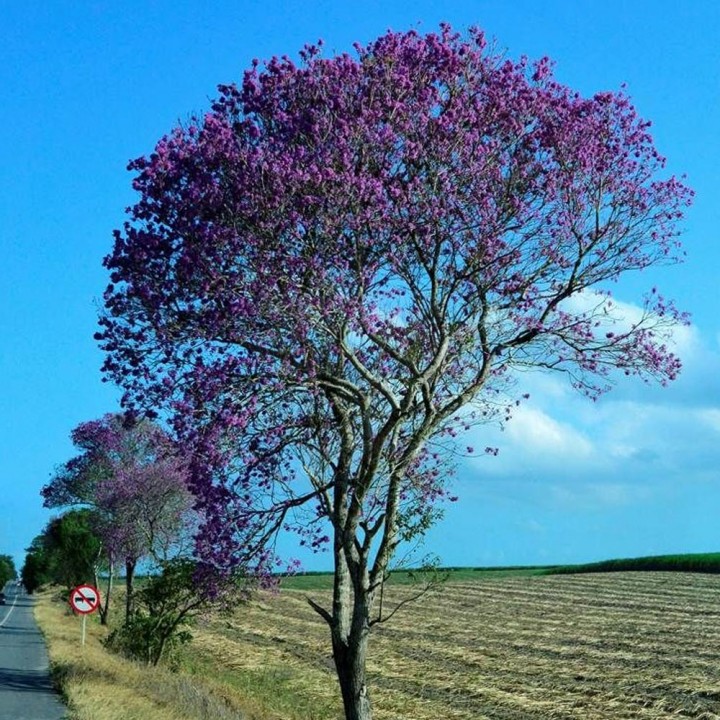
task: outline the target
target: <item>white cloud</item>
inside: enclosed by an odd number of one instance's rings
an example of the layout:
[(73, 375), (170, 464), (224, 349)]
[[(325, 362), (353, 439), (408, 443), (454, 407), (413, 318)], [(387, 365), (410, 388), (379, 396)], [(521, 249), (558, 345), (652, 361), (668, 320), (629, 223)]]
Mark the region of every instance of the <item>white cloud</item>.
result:
[[(593, 315), (601, 324), (598, 330), (602, 334), (615, 327), (616, 332), (628, 331), (633, 325), (641, 322), (646, 312), (641, 306), (606, 296), (593, 290), (586, 290), (575, 294), (562, 304), (563, 308), (574, 313), (585, 313)], [(657, 322), (660, 336), (675, 353), (683, 359), (696, 352), (699, 344), (699, 335), (695, 326), (670, 323), (669, 319), (655, 316), (650, 322)]]
[(641, 502), (659, 483), (680, 486), (689, 483), (704, 483), (719, 464), (720, 398), (709, 392), (706, 399), (709, 405), (689, 403), (683, 395), (669, 391), (655, 392), (649, 387), (640, 388), (636, 399), (628, 399), (613, 392), (594, 403), (569, 390), (562, 390), (562, 378), (546, 376), (542, 382), (532, 382), (531, 399), (517, 408), (503, 431), (488, 425), (474, 428), (468, 440), (475, 447), (498, 447), (499, 456), (470, 460), (466, 472), (461, 469), (461, 475), (495, 481), (485, 485), (485, 495), (503, 497), (518, 494), (539, 497), (545, 492), (545, 500), (559, 508), (574, 507), (618, 506)]
[(697, 415), (700, 420), (716, 432), (720, 433), (720, 409), (716, 408), (711, 408), (709, 409), (705, 409), (698, 411)]
[(536, 407), (520, 405), (508, 425), (507, 434), (511, 441), (521, 446), (526, 454), (545, 456), (550, 456), (557, 459), (578, 458), (587, 457), (592, 454), (593, 447), (591, 442), (581, 433), (569, 425), (558, 421)]
[(597, 483), (566, 485), (552, 485), (548, 488), (552, 501), (565, 509), (584, 510), (591, 510), (628, 505), (636, 502), (645, 500), (652, 495), (652, 489), (646, 486), (614, 482)]
[[(715, 333), (705, 334), (696, 326), (679, 326), (674, 329), (673, 350), (682, 358), (684, 367), (679, 379), (667, 388), (620, 377), (616, 387), (593, 403), (571, 389), (566, 377), (558, 373), (526, 372), (516, 374), (516, 394), (528, 392), (531, 398), (517, 407), (503, 431), (490, 425), (473, 428), (467, 443), (477, 448), (498, 447), (499, 456), (470, 460), (460, 470), (458, 495), (486, 505), (520, 508), (531, 517), (537, 512), (545, 525), (545, 513), (557, 513), (556, 518), (571, 517), (578, 513), (653, 512), (650, 508), (690, 502), (687, 498), (714, 497), (720, 456), (720, 355), (715, 345)], [(640, 319), (642, 308), (619, 302), (615, 307), (628, 323)], [(590, 310), (601, 296), (577, 298)], [(530, 532), (530, 528), (517, 526), (517, 532)]]
[(547, 528), (537, 520), (533, 518), (527, 518), (516, 521), (515, 525), (522, 530), (527, 532), (539, 534), (546, 532)]

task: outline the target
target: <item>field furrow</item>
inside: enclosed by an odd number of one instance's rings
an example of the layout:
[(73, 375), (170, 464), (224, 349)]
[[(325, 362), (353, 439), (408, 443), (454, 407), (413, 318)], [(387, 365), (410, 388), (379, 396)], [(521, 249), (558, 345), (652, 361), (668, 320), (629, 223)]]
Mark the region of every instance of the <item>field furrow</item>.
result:
[[(389, 623), (378, 625), (372, 635), (368, 670), (369, 682), (379, 720), (450, 718), (460, 720), (574, 720), (689, 718), (700, 720), (720, 720), (720, 576), (635, 572), (572, 576), (537, 576), (450, 583), (402, 609)], [(204, 631), (198, 642), (228, 665), (249, 671), (263, 667), (281, 667), (297, 691), (325, 698), (331, 708), (335, 683), (327, 629), (305, 600), (308, 595), (327, 605), (329, 591), (288, 591), (243, 606), (229, 622), (216, 623)], [(383, 613), (388, 613), (415, 590), (408, 586), (393, 586), (385, 590)], [(325, 715), (312, 714), (312, 718), (336, 718), (336, 709)]]

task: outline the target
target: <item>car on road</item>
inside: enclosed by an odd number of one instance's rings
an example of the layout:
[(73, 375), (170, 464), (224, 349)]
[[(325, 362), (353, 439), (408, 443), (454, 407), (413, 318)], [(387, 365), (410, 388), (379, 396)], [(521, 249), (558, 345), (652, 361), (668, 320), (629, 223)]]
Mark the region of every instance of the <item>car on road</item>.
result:
[(2, 605), (6, 604), (6, 597), (4, 593), (2, 592), (0, 592), (0, 605)]

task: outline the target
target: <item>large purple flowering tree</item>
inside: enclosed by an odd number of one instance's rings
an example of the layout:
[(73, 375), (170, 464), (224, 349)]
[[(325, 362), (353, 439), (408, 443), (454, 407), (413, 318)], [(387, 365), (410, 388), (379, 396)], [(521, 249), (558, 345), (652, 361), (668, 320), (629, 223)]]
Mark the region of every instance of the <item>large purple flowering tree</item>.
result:
[(240, 86), (223, 85), (210, 110), (162, 137), (152, 154), (131, 163), (139, 198), (105, 263), (112, 275), (98, 339), (106, 352), (105, 375), (123, 385), (130, 408), (164, 410), (195, 457), (190, 477), (207, 519), (197, 550), (217, 567), (267, 559), (277, 530), (295, 526), (312, 547), (329, 542), (336, 571), (331, 605), (312, 604), (328, 625), (347, 720), (371, 718), (365, 670), (369, 632), (378, 618), (375, 600), (399, 543), (427, 528), (448, 491), (446, 465), (457, 435), (472, 423), (501, 418), (521, 396), (516, 370), (538, 368), (566, 374), (577, 390), (595, 398), (624, 373), (664, 383), (675, 378), (681, 365), (667, 345), (668, 328), (685, 319), (655, 290), (649, 291), (635, 317), (622, 319), (606, 288), (625, 273), (679, 261), (678, 222), (692, 194), (679, 179), (657, 177), (665, 162), (623, 92), (582, 97), (554, 80), (549, 60), (512, 62), (491, 52), (478, 29), (463, 38), (444, 25), (438, 34), (389, 33), (354, 52), (324, 59), (318, 46), (304, 49), (300, 66), (285, 57), (248, 69)]

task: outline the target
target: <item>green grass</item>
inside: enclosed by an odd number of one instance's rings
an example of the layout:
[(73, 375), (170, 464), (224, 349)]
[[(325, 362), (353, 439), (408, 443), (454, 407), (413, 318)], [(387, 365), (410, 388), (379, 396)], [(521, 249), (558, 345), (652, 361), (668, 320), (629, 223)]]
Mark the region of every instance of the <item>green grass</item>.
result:
[[(697, 554), (680, 554), (616, 559), (584, 564), (568, 565), (485, 567), (453, 567), (438, 569), (437, 574), (438, 578), (444, 578), (451, 582), (500, 579), (510, 577), (525, 577), (550, 574), (565, 574), (603, 572), (638, 571), (660, 571), (720, 573), (720, 553), (701, 553)], [(306, 572), (281, 579), (281, 588), (299, 590), (320, 590), (332, 588), (333, 576), (331, 572)], [(427, 574), (404, 571), (392, 571), (390, 577), (390, 584), (408, 585), (429, 578)]]
[(313, 720), (335, 714), (336, 703), (328, 703), (326, 699), (311, 696), (298, 691), (296, 686), (302, 674), (297, 668), (290, 666), (280, 667), (270, 661), (265, 667), (252, 669), (237, 667), (226, 668), (222, 666), (222, 661), (210, 654), (191, 647), (185, 649), (182, 665), (182, 672), (202, 682), (209, 682), (221, 695), (223, 686), (233, 689), (243, 700), (245, 705), (243, 718), (250, 720), (279, 720)]
[[(460, 567), (441, 568), (436, 573), (439, 579), (446, 579), (451, 582), (496, 579), (511, 577), (522, 577), (545, 574), (555, 566), (511, 566), (507, 567), (480, 567), (476, 568)], [(284, 578), (281, 582), (281, 588), (300, 590), (320, 590), (332, 588), (333, 576), (332, 572), (307, 572)], [(423, 582), (431, 577), (428, 573), (401, 571), (391, 571), (389, 584), (407, 585), (417, 582)]]
[(545, 571), (549, 574), (567, 574), (601, 572), (640, 571), (665, 571), (711, 573), (720, 573), (720, 553), (700, 553), (698, 554), (687, 554), (667, 555), (617, 559), (585, 564), (554, 567)]

